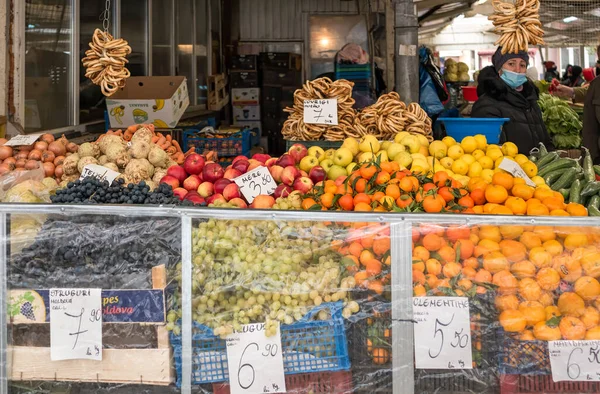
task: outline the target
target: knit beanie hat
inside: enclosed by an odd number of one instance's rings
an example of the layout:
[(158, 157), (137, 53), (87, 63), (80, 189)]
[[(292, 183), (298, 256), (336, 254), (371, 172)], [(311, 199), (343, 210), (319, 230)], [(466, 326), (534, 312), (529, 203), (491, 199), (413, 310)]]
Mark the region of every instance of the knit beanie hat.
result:
[(516, 54), (510, 53), (502, 54), (502, 47), (498, 47), (497, 51), (496, 51), (492, 57), (492, 61), (493, 65), (497, 71), (501, 70), (503, 65), (508, 61), (512, 59), (523, 59), (528, 65), (529, 61), (529, 56), (526, 51), (521, 51)]

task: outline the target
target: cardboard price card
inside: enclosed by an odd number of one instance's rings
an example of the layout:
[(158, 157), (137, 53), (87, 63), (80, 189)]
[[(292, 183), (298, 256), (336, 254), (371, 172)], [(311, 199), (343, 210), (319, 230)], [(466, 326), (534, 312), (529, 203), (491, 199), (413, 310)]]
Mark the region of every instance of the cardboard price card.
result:
[(304, 100), (304, 124), (338, 125), (338, 108), (337, 99), (319, 99), (315, 100)]
[(525, 180), (526, 184), (532, 187), (536, 187), (536, 185), (531, 179), (519, 165), (519, 164), (510, 159), (504, 158), (500, 164), (499, 168), (508, 172), (514, 176)]
[(413, 314), (415, 322), (414, 331), (416, 369), (472, 369), (472, 354), (470, 324), (469, 301), (467, 297), (413, 297)]
[(548, 342), (552, 376), (553, 381), (591, 381), (600, 382), (600, 340), (584, 340), (580, 341), (552, 341)]
[(94, 164), (89, 164), (84, 167), (79, 179), (81, 180), (87, 177), (93, 177), (97, 178), (102, 181), (107, 181), (110, 185), (120, 174), (120, 173), (103, 166)]
[(265, 323), (243, 325), (241, 332), (235, 332), (226, 338), (227, 361), (231, 394), (285, 393), (286, 390), (280, 331), (278, 325), (275, 335), (267, 337)]
[(102, 314), (101, 289), (85, 289), (66, 288), (62, 289), (50, 289), (49, 299), (50, 311), (51, 361), (59, 360), (78, 359), (102, 360)]
[(240, 189), (240, 191), (249, 203), (251, 204), (258, 195), (272, 195), (277, 187), (267, 167), (261, 166), (239, 177), (233, 179)]
[(12, 137), (9, 141), (4, 144), (7, 146), (19, 146), (30, 145), (34, 143), (40, 138), (41, 134), (36, 134), (38, 135), (19, 135)]

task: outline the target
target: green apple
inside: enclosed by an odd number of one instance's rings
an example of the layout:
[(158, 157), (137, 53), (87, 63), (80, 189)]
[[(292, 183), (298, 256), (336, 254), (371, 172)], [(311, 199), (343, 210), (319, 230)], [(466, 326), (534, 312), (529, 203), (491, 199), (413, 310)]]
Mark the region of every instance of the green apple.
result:
[(357, 155), (359, 152), (359, 145), (358, 140), (352, 137), (348, 137), (350, 138), (346, 138), (341, 146), (342, 148), (346, 148), (350, 150), (352, 153), (353, 157)]
[(321, 147), (317, 146), (313, 146), (309, 148), (308, 149), (308, 156), (311, 156), (317, 158), (319, 161), (324, 160), (325, 156), (325, 152)]
[(377, 159), (378, 157), (379, 162), (388, 162), (389, 160), (387, 152), (383, 150), (380, 150), (376, 155)]
[(332, 180), (336, 180), (338, 177), (343, 176), (347, 176), (348, 174), (345, 168), (342, 167), (337, 165), (332, 165), (327, 172), (327, 175), (328, 179)]
[(367, 135), (363, 137), (362, 137), (359, 144), (359, 148), (361, 152), (369, 152), (376, 153), (380, 150), (381, 146), (379, 142), (375, 136), (371, 135)]
[(358, 169), (358, 164), (354, 162), (351, 162), (346, 168), (347, 173), (350, 174), (357, 169)]
[(336, 150), (337, 149), (327, 149), (329, 150), (325, 151), (325, 157), (333, 161), (333, 158), (335, 154)]
[(421, 134), (417, 134), (414, 136), (416, 136), (420, 144), (421, 145), (427, 147), (430, 145), (429, 141), (426, 136), (425, 136)]
[(334, 164), (339, 166), (344, 167), (348, 166), (352, 161), (354, 156), (350, 149), (341, 147), (337, 150), (336, 151), (333, 157), (333, 160)]
[(411, 135), (411, 134), (405, 131), (402, 131), (395, 135), (394, 140), (394, 142), (398, 143), (402, 143), (403, 138), (404, 138), (407, 136)]
[(302, 158), (299, 164), (299, 168), (304, 171), (308, 173), (312, 168), (318, 165), (319, 165), (319, 161), (316, 157), (312, 156), (304, 156), (306, 157)]
[(408, 152), (404, 151), (403, 152), (399, 152), (395, 157), (394, 159), (397, 163), (405, 168), (409, 168), (413, 160), (412, 156)]
[(385, 141), (381, 143), (381, 150), (385, 150), (387, 151), (389, 147), (393, 142), (394, 141)]
[(375, 160), (375, 154), (371, 152), (362, 152), (358, 157), (358, 162), (360, 163), (371, 162)]
[(421, 145), (416, 137), (412, 135), (409, 135), (402, 139), (402, 140), (401, 144), (404, 145), (407, 150), (411, 153), (416, 153), (420, 151)]
[(320, 165), (325, 171), (326, 172), (334, 165), (333, 161), (330, 159), (326, 159), (322, 161), (321, 160)]
[(391, 142), (387, 149), (387, 153), (390, 160), (392, 160), (396, 157), (399, 152), (401, 152), (405, 151), (405, 149), (404, 145), (397, 143), (393, 142), (392, 144)]

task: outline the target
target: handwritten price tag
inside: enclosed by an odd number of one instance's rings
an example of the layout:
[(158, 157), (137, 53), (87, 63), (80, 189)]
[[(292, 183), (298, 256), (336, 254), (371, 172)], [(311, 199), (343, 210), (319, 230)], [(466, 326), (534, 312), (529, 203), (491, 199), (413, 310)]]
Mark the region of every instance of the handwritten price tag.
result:
[(41, 134), (36, 134), (38, 135), (19, 135), (12, 137), (9, 141), (4, 144), (7, 146), (19, 146), (30, 145), (34, 143), (40, 138)]
[(535, 187), (536, 185), (519, 165), (519, 164), (511, 160), (504, 158), (498, 167), (510, 173), (515, 177), (521, 178), (525, 180), (526, 184), (530, 186)]
[(548, 342), (551, 365), (552, 377), (555, 382), (562, 381), (593, 381), (600, 382), (600, 340), (586, 340), (582, 341), (552, 341)]
[(286, 391), (283, 361), (280, 332), (278, 326), (276, 335), (269, 337), (265, 336), (265, 323), (244, 325), (242, 331), (229, 335), (226, 340), (230, 389), (232, 394), (282, 393)]
[(465, 297), (413, 297), (413, 315), (416, 322), (414, 331), (415, 341), (415, 350), (416, 368), (421, 369), (472, 369), (472, 356), (469, 305), (469, 300)]
[(102, 322), (101, 289), (50, 289), (49, 296), (50, 314), (51, 360), (85, 359), (102, 360)]
[(239, 177), (232, 179), (239, 187), (241, 192), (248, 202), (251, 204), (258, 195), (272, 195), (277, 187), (268, 169), (268, 168), (261, 166)]
[(87, 177), (94, 177), (99, 179), (102, 181), (106, 180), (110, 184), (121, 174), (104, 166), (94, 164), (90, 164), (85, 166), (81, 175), (79, 179), (83, 179)]
[(304, 100), (304, 124), (338, 125), (338, 110), (337, 99), (321, 99), (317, 100)]

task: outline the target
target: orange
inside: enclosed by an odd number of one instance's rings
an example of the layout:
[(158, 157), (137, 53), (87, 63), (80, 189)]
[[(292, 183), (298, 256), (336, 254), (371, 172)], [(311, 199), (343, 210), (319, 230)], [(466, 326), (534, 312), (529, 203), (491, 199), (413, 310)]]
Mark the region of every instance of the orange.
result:
[(502, 240), (502, 235), (501, 237), (500, 229), (496, 226), (495, 226), (484, 225), (480, 227), (479, 234), (480, 239), (485, 240), (490, 240), (494, 241), (498, 243)]
[(537, 204), (532, 204), (528, 205), (527, 211), (527, 215), (530, 216), (547, 216), (551, 213), (550, 212), (546, 206), (542, 204), (539, 204), (535, 203)]
[(456, 258), (456, 250), (451, 247), (446, 245), (446, 246), (441, 247), (438, 251), (438, 255), (439, 253), (442, 263), (444, 263), (455, 262)]
[(544, 321), (536, 323), (533, 329), (533, 334), (537, 340), (550, 341), (560, 340), (562, 336), (561, 332), (558, 326), (550, 326)]
[(424, 211), (430, 213), (438, 213), (442, 211), (445, 205), (445, 200), (441, 196), (437, 195), (434, 196), (430, 195), (424, 198), (422, 203)]
[(537, 200), (542, 201), (546, 198), (550, 197), (554, 197), (554, 193), (551, 189), (543, 188), (536, 188), (534, 194), (534, 198), (539, 199)]
[(560, 276), (557, 271), (552, 268), (543, 268), (538, 271), (536, 278), (538, 283), (543, 290), (550, 290), (548, 291), (554, 290), (559, 287), (560, 281)]
[(427, 249), (422, 246), (415, 246), (413, 250), (413, 261), (416, 260), (427, 261), (430, 257), (430, 253)]
[(524, 330), (518, 337), (520, 341), (530, 341), (535, 340), (535, 337), (532, 331), (533, 330)]
[(540, 238), (534, 233), (530, 231), (525, 231), (521, 236), (519, 240), (527, 249), (532, 249), (536, 247), (540, 247), (542, 246), (542, 242)]
[(573, 216), (588, 216), (588, 214), (587, 209), (583, 205), (575, 203), (569, 203), (566, 209), (569, 214)]
[(583, 276), (576, 280), (574, 285), (574, 289), (575, 293), (579, 295), (583, 300), (588, 301), (593, 301), (597, 299), (600, 295), (600, 282), (594, 278), (589, 276)]
[(580, 318), (588, 330), (589, 329), (590, 329), (597, 326), (600, 322), (600, 312), (595, 308), (590, 306), (585, 309), (584, 312)]
[(475, 282), (482, 283), (491, 283), (492, 281), (492, 274), (488, 271), (484, 269), (480, 269), (477, 273), (474, 278)]
[(517, 296), (513, 294), (507, 295), (500, 295), (496, 297), (495, 302), (496, 308), (501, 312), (507, 310), (519, 310), (519, 300)]
[(534, 227), (533, 232), (544, 242), (555, 239), (556, 235), (553, 227), (549, 226), (538, 226)]
[(424, 297), (427, 295), (427, 291), (424, 285), (420, 284), (418, 284), (413, 287), (413, 296), (416, 297)]
[(580, 340), (585, 338), (586, 332), (586, 328), (583, 322), (579, 319), (575, 317), (570, 316), (566, 316), (561, 319), (559, 326), (561, 333), (563, 338), (567, 340)]
[(385, 197), (385, 193), (381, 192), (382, 191), (378, 191), (376, 192), (370, 196), (372, 202), (381, 200), (382, 197)]
[(307, 198), (303, 200), (301, 206), (303, 210), (308, 210), (312, 207), (319, 204), (312, 198)]
[(542, 293), (542, 291), (538, 283), (532, 278), (524, 278), (519, 282), (518, 287), (518, 293), (524, 300), (529, 301), (538, 301)]
[[(375, 259), (370, 259), (365, 265), (367, 274), (371, 277), (376, 276), (380, 274), (382, 270), (382, 266), (381, 262)], [(421, 272), (413, 270), (413, 279), (414, 277), (414, 273), (417, 272), (422, 276), (422, 284), (424, 283), (425, 279), (424, 274)]]
[(553, 268), (558, 272), (562, 279), (567, 282), (572, 283), (580, 279), (582, 275), (583, 271), (580, 263), (578, 259), (574, 259), (568, 255), (561, 255), (553, 258), (552, 268)]
[(373, 245), (373, 251), (375, 255), (380, 256), (389, 251), (390, 249), (390, 237), (388, 236), (380, 236), (375, 238)]
[(476, 205), (482, 205), (486, 203), (485, 193), (485, 189), (474, 189), (470, 194), (470, 196)]
[(536, 267), (540, 268), (544, 268), (552, 266), (553, 258), (551, 254), (546, 251), (541, 247), (536, 247), (531, 249), (529, 253), (529, 259)]
[(495, 208), (496, 208), (500, 205), (499, 204), (491, 203), (486, 203), (483, 208), (483, 213), (486, 213), (491, 214)]
[(443, 273), (446, 278), (454, 278), (454, 277), (459, 275), (462, 271), (462, 266), (459, 264), (454, 262), (450, 262), (445, 265), (444, 266), (442, 270)]
[(337, 186), (339, 185), (336, 185), (335, 181), (331, 180), (327, 180), (325, 184), (324, 191), (326, 193), (335, 193), (337, 190)]
[(467, 189), (472, 192), (476, 190), (480, 190), (483, 191), (487, 188), (487, 184), (483, 178), (479, 177), (475, 177), (470, 179), (467, 185)]
[(453, 201), (455, 198), (455, 197), (452, 191), (449, 187), (445, 186), (446, 187), (443, 187), (438, 190), (438, 195), (439, 195), (447, 202)]
[(360, 169), (360, 174), (364, 179), (369, 180), (376, 174), (378, 169), (377, 168), (374, 164), (364, 164)]
[(358, 257), (359, 257), (363, 250), (363, 247), (360, 242), (352, 242), (348, 247), (348, 252), (352, 254), (353, 256)]
[(600, 326), (598, 326), (588, 330), (585, 337), (586, 340), (600, 340)]
[(405, 192), (413, 192), (417, 190), (418, 190), (419, 184), (418, 179), (414, 177), (410, 176), (407, 176), (400, 181), (400, 189), (404, 191)]
[(493, 175), (492, 180), (492, 184), (501, 186), (505, 189), (507, 190), (511, 190), (513, 188), (514, 184), (514, 179), (512, 175), (506, 173), (500, 172), (498, 172)]
[(503, 254), (497, 251), (493, 251), (484, 255), (483, 262), (483, 268), (493, 274), (497, 273), (504, 270), (508, 270), (510, 267), (510, 263)]
[(473, 284), (473, 283), (471, 280), (464, 278), (459, 280), (458, 279), (457, 286), (463, 290), (468, 290), (472, 288)]
[(389, 173), (386, 171), (382, 171), (378, 174), (377, 175), (375, 183), (378, 185), (382, 185), (387, 184), (390, 180), (391, 178), (390, 173)]
[(423, 245), (427, 250), (432, 251), (436, 251), (440, 249), (444, 244), (444, 240), (439, 236), (435, 234), (431, 233), (424, 236), (422, 241)]
[(327, 208), (331, 208), (333, 206), (333, 202), (335, 197), (336, 196), (332, 193), (327, 192), (322, 195), (321, 194), (320, 200), (321, 204), (325, 207)]
[(551, 305), (553, 306), (546, 306), (545, 308), (546, 316), (546, 320), (549, 320), (555, 317), (557, 317), (561, 316), (561, 314), (557, 306)]
[(437, 276), (441, 274), (442, 270), (442, 265), (438, 260), (434, 259), (428, 259), (425, 264), (427, 273), (433, 275)]
[(516, 197), (508, 197), (508, 198), (505, 203), (505, 206), (509, 209), (516, 215), (524, 215), (527, 211), (527, 206), (526, 202), (522, 198)]
[(365, 265), (370, 261), (374, 259), (375, 257), (371, 251), (367, 250), (364, 250), (360, 253), (359, 260), (361, 263), (361, 264)]
[(527, 251), (525, 246), (520, 242), (513, 240), (502, 240), (499, 244), (502, 254), (511, 262), (518, 262), (526, 259), (527, 255)]
[(371, 203), (371, 199), (370, 196), (364, 193), (359, 193), (354, 196), (353, 201), (354, 205), (358, 205), (357, 204), (362, 202), (363, 203), (369, 204)]
[(460, 259), (463, 260), (470, 258), (473, 254), (474, 249), (474, 245), (472, 241), (470, 240), (459, 240), (455, 243), (454, 248), (457, 252), (458, 253), (460, 253)]
[(449, 226), (446, 230), (446, 235), (449, 241), (454, 242), (460, 239), (469, 239), (469, 238), (471, 234), (471, 230), (469, 227), (465, 226), (458, 226), (452, 225), (454, 226)]
[(385, 192), (386, 195), (391, 197), (395, 200), (399, 198), (401, 194), (400, 188), (397, 186), (399, 185), (391, 184), (387, 186)]
[(512, 264), (510, 270), (518, 279), (531, 278), (535, 276), (537, 270), (535, 265), (530, 261), (526, 260), (522, 260), (522, 261)]
[(500, 215), (513, 215), (513, 211), (507, 207), (503, 205), (499, 205), (492, 209), (491, 214)]
[(396, 199), (396, 205), (400, 208), (406, 208), (413, 202), (413, 198), (410, 196), (405, 194)]
[(534, 194), (535, 189), (534, 188), (527, 185), (521, 184), (515, 184), (512, 189), (511, 192), (513, 196), (520, 198), (526, 201), (532, 198)]
[(382, 170), (387, 172), (391, 174), (394, 170), (392, 164), (392, 162), (386, 161), (388, 162), (383, 162), (379, 163), (379, 165)]
[(507, 189), (502, 186), (498, 185), (489, 185), (485, 191), (485, 196), (487, 201), (491, 203), (501, 204), (505, 202), (508, 197)]
[(548, 291), (543, 291), (539, 299), (538, 300), (541, 304), (545, 306), (549, 306), (554, 304), (554, 297), (552, 292)]
[(368, 282), (367, 288), (372, 291), (379, 295), (383, 294), (384, 290), (384, 286), (382, 282), (379, 280), (374, 280)]
[(555, 256), (560, 255), (563, 251), (563, 247), (561, 243), (555, 240), (548, 240), (543, 243), (543, 248), (547, 251), (553, 256)]
[(420, 260), (413, 260), (412, 267), (413, 270), (416, 270), (424, 273), (425, 271), (425, 262)]
[(439, 281), (439, 279), (434, 275), (430, 274), (426, 274), (425, 276), (426, 282), (430, 289), (432, 289), (436, 288)]
[(515, 294), (517, 291), (518, 281), (510, 271), (506, 270), (502, 270), (494, 274), (492, 282), (494, 285), (499, 286), (497, 290), (499, 294)]
[(550, 197), (547, 197), (542, 200), (542, 204), (544, 204), (550, 211), (557, 210), (562, 210), (566, 207), (564, 203), (564, 199), (560, 199), (554, 196)]
[(376, 364), (380, 365), (385, 364), (389, 361), (390, 357), (390, 354), (388, 350), (383, 348), (375, 348), (372, 353), (373, 363)]
[(444, 171), (439, 171), (434, 174), (433, 179), (433, 183), (438, 187), (444, 187), (449, 179), (448, 173)]
[(353, 183), (354, 185), (354, 190), (359, 193), (362, 193), (368, 190), (367, 189), (368, 184), (367, 180), (363, 178), (359, 178)]
[(358, 271), (354, 276), (355, 281), (358, 286), (360, 286), (365, 285), (369, 276), (366, 271)]
[(478, 259), (473, 257), (472, 257), (465, 259), (463, 262), (463, 266), (466, 267), (472, 268), (476, 270), (480, 268), (480, 265)]
[(546, 317), (545, 309), (540, 302), (534, 301), (526, 301), (519, 304), (519, 309), (524, 315), (526, 319), (528, 326), (535, 326), (537, 323), (545, 321)]
[(465, 196), (460, 198), (457, 203), (462, 207), (469, 208), (473, 208), (475, 205), (475, 203), (473, 199), (468, 195)]
[(524, 330), (527, 325), (527, 321), (523, 313), (517, 310), (506, 310), (501, 313), (499, 317), (499, 321), (504, 330), (508, 332), (520, 332)]
[(562, 315), (568, 315), (578, 317), (584, 313), (585, 309), (585, 302), (580, 296), (575, 293), (571, 292), (565, 292), (560, 295), (557, 305)]
[(477, 273), (475, 269), (470, 267), (465, 267), (462, 269), (462, 273), (463, 277), (473, 280), (475, 279), (476, 273)]
[(351, 194), (348, 194), (344, 195), (338, 199), (338, 205), (344, 210), (349, 211), (353, 210), (354, 206), (353, 198)]
[(362, 202), (360, 202), (354, 206), (354, 211), (362, 211), (366, 212), (368, 211), (372, 211), (372, 209), (370, 205), (366, 203)]
[(571, 216), (569, 213), (561, 209), (550, 210), (550, 216)]
[(577, 248), (587, 246), (589, 241), (588, 236), (583, 233), (571, 233), (566, 236), (564, 241), (564, 245), (565, 249), (569, 250), (573, 250)]

